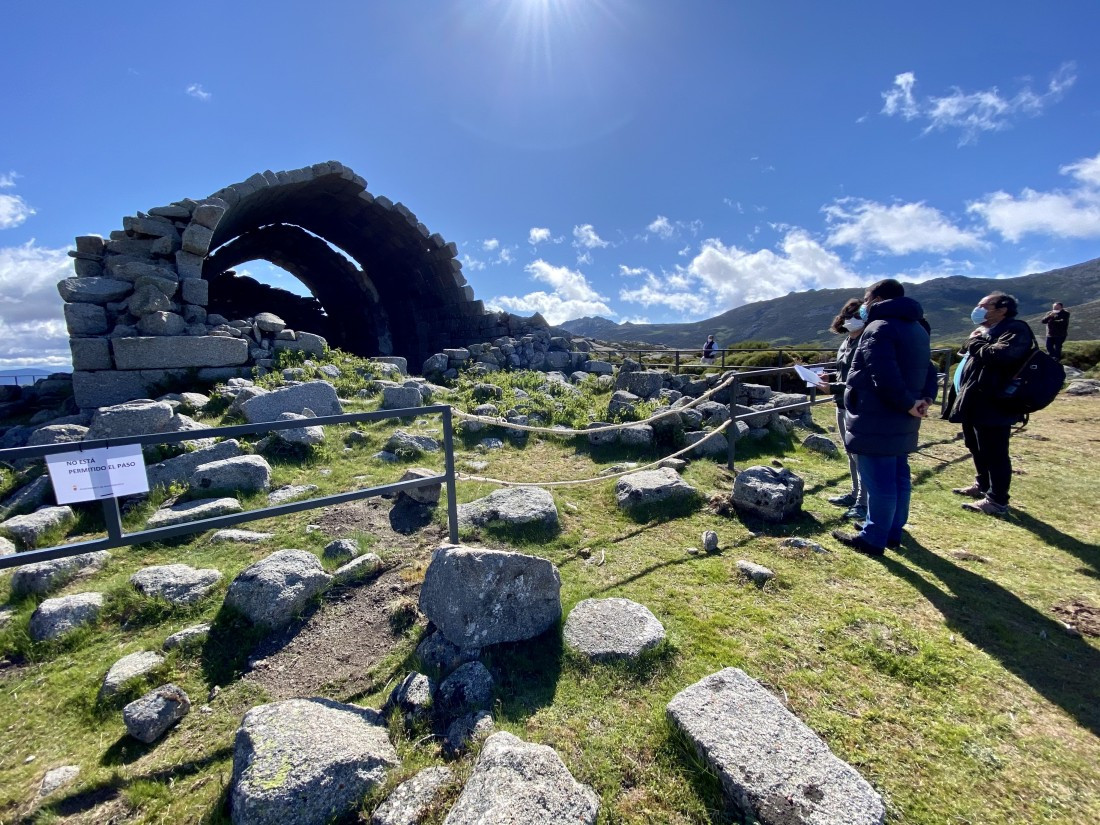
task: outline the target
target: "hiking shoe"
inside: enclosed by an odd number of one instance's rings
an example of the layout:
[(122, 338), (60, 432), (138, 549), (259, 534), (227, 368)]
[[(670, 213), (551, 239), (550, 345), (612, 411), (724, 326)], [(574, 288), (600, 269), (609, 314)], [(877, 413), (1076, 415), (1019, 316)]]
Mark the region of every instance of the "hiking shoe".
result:
[(851, 507), (856, 504), (857, 499), (854, 491), (842, 495), (828, 497), (827, 501), (831, 504), (844, 507)]
[[(896, 550), (902, 547), (903, 538), (893, 539), (888, 538), (886, 542), (886, 548), (889, 549)], [(860, 532), (863, 532), (865, 525), (864, 521), (854, 522), (853, 526)]]
[(858, 534), (850, 533), (846, 533), (839, 530), (835, 530), (831, 532), (832, 537), (841, 543), (859, 553), (873, 557), (880, 557), (884, 555), (884, 548), (878, 548), (868, 542)]
[(867, 511), (866, 507), (857, 504), (845, 512), (843, 516), (844, 519), (864, 520), (867, 516)]
[(967, 487), (957, 488), (952, 488), (952, 493), (963, 496), (975, 499), (984, 499), (986, 494), (976, 482)]
[(1000, 516), (1005, 515), (1008, 511), (1008, 506), (998, 504), (987, 497), (983, 497), (981, 500), (974, 503), (966, 503), (962, 505), (962, 508), (967, 510), (981, 513), (992, 516)]

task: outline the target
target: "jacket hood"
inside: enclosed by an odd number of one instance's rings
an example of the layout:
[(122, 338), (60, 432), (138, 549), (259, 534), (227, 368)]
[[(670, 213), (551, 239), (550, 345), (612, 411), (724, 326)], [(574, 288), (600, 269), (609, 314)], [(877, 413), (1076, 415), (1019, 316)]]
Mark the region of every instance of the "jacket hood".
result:
[(903, 296), (898, 298), (885, 300), (872, 305), (868, 310), (869, 321), (892, 319), (915, 322), (923, 319), (923, 310), (920, 304), (912, 298)]

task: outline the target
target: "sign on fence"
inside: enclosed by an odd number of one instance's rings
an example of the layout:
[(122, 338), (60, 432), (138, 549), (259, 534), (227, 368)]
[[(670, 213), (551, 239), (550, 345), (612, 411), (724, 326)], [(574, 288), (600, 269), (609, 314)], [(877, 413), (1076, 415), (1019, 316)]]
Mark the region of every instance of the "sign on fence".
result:
[(130, 495), (147, 492), (149, 487), (141, 446), (136, 444), (69, 452), (48, 456), (46, 461), (58, 505)]

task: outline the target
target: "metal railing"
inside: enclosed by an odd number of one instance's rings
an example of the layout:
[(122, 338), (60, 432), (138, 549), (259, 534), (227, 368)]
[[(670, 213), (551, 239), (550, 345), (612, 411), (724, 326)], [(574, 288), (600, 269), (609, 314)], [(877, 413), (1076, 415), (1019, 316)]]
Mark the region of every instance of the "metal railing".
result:
[(149, 434), (31, 447), (0, 449), (0, 461), (13, 462), (64, 453), (131, 444), (146, 445), (168, 444), (207, 438), (224, 438), (282, 430), (399, 418), (410, 418), (426, 414), (442, 414), (445, 472), (441, 475), (402, 481), (331, 495), (128, 533), (122, 527), (118, 498), (102, 499), (107, 536), (78, 542), (0, 556), (0, 569), (135, 544), (161, 540), (332, 505), (438, 484), (446, 484), (449, 540), (455, 544), (458, 540), (457, 508), (451, 407), (447, 404), (418, 407), (221, 427), (174, 433)]

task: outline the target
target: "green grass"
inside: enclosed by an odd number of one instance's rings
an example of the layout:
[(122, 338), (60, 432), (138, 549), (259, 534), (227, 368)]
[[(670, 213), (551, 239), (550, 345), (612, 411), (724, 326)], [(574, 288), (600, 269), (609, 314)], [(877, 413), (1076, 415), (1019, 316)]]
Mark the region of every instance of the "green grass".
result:
[[(678, 691), (722, 667), (739, 666), (772, 690), (885, 796), (891, 824), (1100, 822), (1100, 643), (1067, 635), (1050, 606), (1074, 598), (1100, 606), (1100, 522), (1094, 517), (1100, 453), (1097, 400), (1063, 398), (1011, 443), (1016, 469), (1012, 516), (999, 521), (963, 512), (949, 488), (968, 482), (972, 468), (954, 426), (931, 418), (923, 427), (921, 452), (913, 457), (914, 499), (907, 548), (878, 562), (850, 553), (827, 536), (841, 522), (826, 497), (847, 488), (847, 465), (777, 439), (738, 448), (738, 466), (779, 460), (806, 479), (806, 517), (781, 527), (698, 509), (636, 521), (615, 507), (612, 482), (554, 489), (562, 526), (553, 536), (485, 530), (468, 540), (539, 554), (559, 566), (564, 612), (583, 599), (621, 595), (649, 606), (668, 630), (668, 644), (633, 666), (591, 664), (566, 651), (556, 629), (533, 641), (492, 647), (483, 658), (497, 677), (497, 727), (556, 748), (573, 774), (602, 798), (600, 823), (736, 823), (713, 777), (668, 726), (663, 708)], [(246, 525), (275, 534), (262, 545), (214, 545), (208, 536), (117, 550), (104, 570), (61, 591), (101, 590), (109, 600), (98, 626), (55, 645), (33, 645), (25, 632), (35, 600), (17, 602), (14, 619), (0, 631), (0, 655), (22, 663), (0, 671), (0, 725), (7, 746), (0, 760), (0, 822), (225, 822), (233, 736), (244, 712), (267, 697), (239, 675), (259, 634), (219, 605), (229, 580), (244, 567), (280, 547), (298, 547), (320, 554), (325, 538), (304, 528), (317, 514), (308, 512)], [(215, 622), (207, 644), (168, 655), (165, 676), (189, 692), (193, 713), (158, 743), (146, 747), (127, 738), (118, 712), (97, 707), (94, 696), (109, 665), (127, 652), (159, 648), (165, 636), (199, 620)], [(328, 428), (326, 444), (308, 453), (274, 459), (275, 485), (313, 483), (325, 494), (398, 479), (407, 465), (443, 469), (439, 453), (392, 466), (370, 459), (396, 427), (439, 435), (438, 416), (407, 425), (391, 421), (360, 425), (370, 442), (345, 454), (343, 437), (352, 427)], [(457, 462), (488, 460), (484, 475), (511, 480), (581, 479), (624, 459), (646, 462), (672, 449), (592, 451), (581, 441), (536, 437), (483, 454), (474, 445), (488, 430), (458, 444)], [(218, 593), (191, 609), (177, 610), (132, 593), (127, 578), (142, 566), (178, 561), (226, 574)], [(422, 624), (404, 603), (394, 603), (390, 617), (405, 639), (376, 669), (373, 693), (330, 697), (378, 707), (411, 657)], [(403, 766), (363, 803), (364, 822), (389, 788), (425, 765), (444, 763), (437, 741), (391, 728)], [(578, 398), (535, 399), (556, 424), (605, 414), (607, 395), (590, 384)], [(80, 779), (33, 815), (27, 805), (47, 768), (81, 764)], [(722, 465), (698, 460), (683, 473), (704, 499), (730, 490), (733, 480)], [(354, 537), (416, 582), (428, 557), (404, 558), (365, 532)], [(767, 566), (778, 574), (763, 589), (744, 583), (734, 567), (742, 557)], [(541, 377), (508, 372), (479, 379), (505, 387), (506, 401), (515, 387), (533, 393)], [(779, 546), (788, 534), (814, 538), (833, 552), (824, 555)], [(706, 529), (717, 531), (722, 549), (715, 555), (688, 555)], [(495, 489), (488, 483), (460, 483), (457, 498), (467, 502)], [(821, 429), (832, 426), (831, 407), (814, 410)], [(153, 506), (127, 515), (132, 530)], [(77, 529), (102, 529), (91, 513)], [(378, 400), (367, 398), (348, 409), (374, 409)], [(471, 769), (468, 757), (454, 764), (461, 778)], [(469, 385), (462, 384), (456, 404), (469, 402)], [(433, 812), (428, 822), (443, 822), (446, 805)]]

